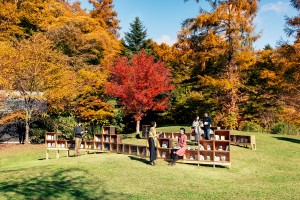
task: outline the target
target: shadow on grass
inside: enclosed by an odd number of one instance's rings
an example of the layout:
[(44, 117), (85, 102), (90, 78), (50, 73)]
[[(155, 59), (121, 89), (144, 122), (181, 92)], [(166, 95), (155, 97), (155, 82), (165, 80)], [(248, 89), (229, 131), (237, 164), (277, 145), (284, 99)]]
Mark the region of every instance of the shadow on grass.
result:
[(123, 140), (124, 139), (134, 139), (135, 138), (135, 134), (133, 137), (133, 134), (121, 134)]
[(149, 164), (149, 160), (148, 160), (144, 158), (136, 157), (132, 156), (129, 156), (130, 159), (133, 160), (141, 162), (147, 164)]
[(287, 141), (290, 142), (298, 144), (300, 144), (300, 140), (299, 139), (284, 137), (273, 137), (279, 140)]
[(103, 180), (94, 178), (95, 177), (90, 176), (86, 170), (76, 168), (60, 170), (54, 172), (49, 168), (45, 168), (43, 172), (32, 174), (37, 170), (31, 168), (27, 171), (23, 172), (22, 177), (13, 178), (8, 180), (0, 180), (0, 193), (4, 198), (11, 199), (126, 199), (130, 198), (129, 195), (120, 193), (110, 192), (105, 189)]

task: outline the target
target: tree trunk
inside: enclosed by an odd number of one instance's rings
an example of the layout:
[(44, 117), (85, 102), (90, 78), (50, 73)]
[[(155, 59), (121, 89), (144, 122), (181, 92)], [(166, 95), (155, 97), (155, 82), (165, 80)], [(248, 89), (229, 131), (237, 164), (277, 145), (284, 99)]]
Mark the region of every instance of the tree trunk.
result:
[(140, 120), (137, 120), (136, 125), (136, 134), (139, 135), (140, 133)]
[(25, 134), (25, 144), (29, 144), (29, 136), (30, 126), (30, 122), (31, 116), (30, 111), (26, 111), (25, 122), (26, 131)]

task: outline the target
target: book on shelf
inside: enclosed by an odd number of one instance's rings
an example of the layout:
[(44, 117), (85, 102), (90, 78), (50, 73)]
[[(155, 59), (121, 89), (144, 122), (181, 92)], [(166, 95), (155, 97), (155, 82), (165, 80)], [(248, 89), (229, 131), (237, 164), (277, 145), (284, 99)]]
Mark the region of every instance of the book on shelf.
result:
[(207, 145), (207, 150), (211, 150), (211, 149), (210, 145)]
[(219, 151), (222, 151), (223, 150), (222, 145), (219, 145), (218, 148)]
[(189, 159), (192, 160), (194, 160), (194, 156), (195, 155), (191, 154)]
[(215, 161), (220, 161), (220, 157), (219, 156), (215, 156), (214, 162)]
[(204, 150), (204, 147), (201, 143), (199, 149), (202, 150)]
[(162, 152), (162, 158), (166, 158), (166, 152)]
[(65, 144), (63, 143), (59, 143), (56, 145), (60, 148), (65, 148)]
[(102, 145), (100, 144), (98, 144), (97, 148), (100, 149), (102, 149)]
[(206, 156), (206, 160), (211, 160), (210, 156), (208, 156), (210, 155)]
[(162, 148), (168, 148), (168, 141), (162, 141)]
[(47, 146), (50, 147), (55, 147), (55, 144), (53, 143), (47, 143)]
[(221, 136), (221, 140), (225, 140), (225, 136)]
[(222, 156), (221, 157), (221, 161), (226, 161), (226, 156), (224, 155)]
[(200, 155), (200, 160), (204, 161), (205, 160), (203, 155)]
[(47, 139), (50, 140), (55, 140), (55, 135), (47, 135)]
[[(220, 140), (220, 136), (219, 135), (215, 135), (215, 140)], [(221, 135), (221, 137), (222, 137), (222, 136)]]
[(226, 151), (229, 151), (229, 145), (226, 145)]
[(105, 139), (106, 142), (109, 142), (109, 136), (106, 136)]

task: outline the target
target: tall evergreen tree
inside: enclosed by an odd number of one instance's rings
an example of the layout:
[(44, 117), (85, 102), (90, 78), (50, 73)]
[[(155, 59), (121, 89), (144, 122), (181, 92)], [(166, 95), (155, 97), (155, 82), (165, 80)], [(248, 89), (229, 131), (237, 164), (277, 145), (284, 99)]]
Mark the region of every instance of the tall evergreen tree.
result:
[(126, 48), (127, 48), (135, 54), (139, 52), (139, 51), (147, 46), (147, 39), (146, 41), (147, 35), (147, 31), (141, 20), (140, 21), (139, 17), (136, 17), (134, 21), (131, 24), (130, 22), (130, 27), (129, 32), (126, 32), (125, 35), (125, 42)]

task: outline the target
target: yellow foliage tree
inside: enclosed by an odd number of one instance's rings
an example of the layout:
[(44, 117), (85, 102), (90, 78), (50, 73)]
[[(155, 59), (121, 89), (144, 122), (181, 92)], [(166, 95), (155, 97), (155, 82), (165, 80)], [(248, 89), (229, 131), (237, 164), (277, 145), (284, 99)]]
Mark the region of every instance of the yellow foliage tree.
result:
[(75, 80), (75, 75), (68, 67), (66, 60), (66, 58), (57, 52), (53, 51), (53, 44), (42, 35), (38, 34), (22, 42), (13, 49), (12, 45), (9, 49), (9, 54), (6, 52), (1, 52), (0, 57), (1, 75), (2, 79), (6, 79), (8, 81), (1, 85), (7, 92), (11, 91), (11, 94), (16, 94), (16, 98), (22, 98), (24, 105), (20, 109), (22, 110), (25, 116), (26, 130), (26, 143), (29, 143), (29, 130), (33, 115), (40, 112), (46, 111), (45, 107), (41, 108), (36, 106), (40, 103), (48, 100), (51, 102), (60, 102), (63, 100), (72, 99), (76, 93), (75, 85), (73, 80)]

